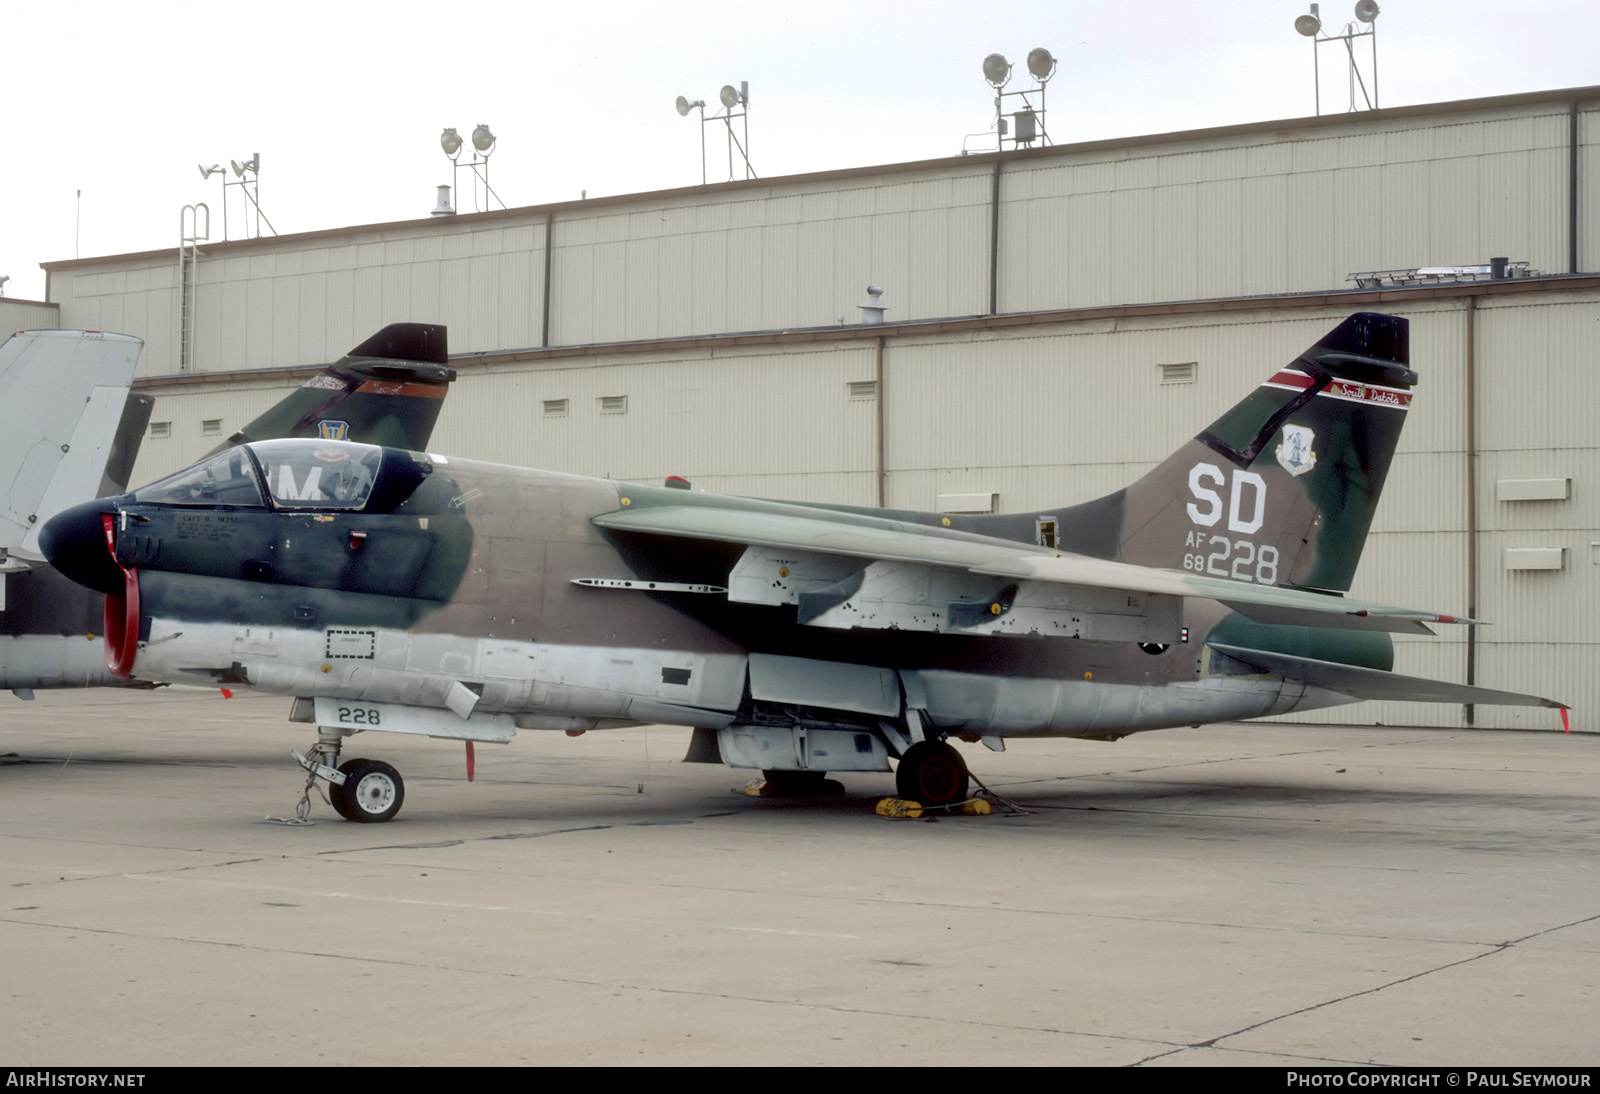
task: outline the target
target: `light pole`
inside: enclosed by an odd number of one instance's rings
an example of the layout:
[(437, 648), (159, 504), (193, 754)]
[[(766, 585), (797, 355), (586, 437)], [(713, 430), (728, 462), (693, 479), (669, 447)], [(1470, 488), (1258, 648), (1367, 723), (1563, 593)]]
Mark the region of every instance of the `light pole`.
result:
[[(743, 163), (746, 179), (758, 177), (750, 162), (748, 128), (748, 110), (749, 106), (748, 81), (741, 81), (736, 89), (731, 83), (720, 88), (719, 100), (724, 110), (707, 118), (703, 99), (691, 101), (680, 95), (675, 104), (679, 116), (687, 116), (690, 110), (699, 109), (701, 114), (702, 184), (706, 182), (704, 125), (721, 121), (725, 126), (728, 148), (729, 182), (734, 180), (734, 153), (736, 148)], [(741, 133), (735, 133), (733, 119), (741, 119)]]
[[(1376, 48), (1375, 21), (1381, 10), (1376, 0), (1358, 0), (1354, 8), (1355, 22), (1346, 24), (1342, 34), (1322, 34), (1323, 25), (1320, 18), (1319, 4), (1311, 3), (1309, 13), (1296, 17), (1294, 24), (1296, 31), (1303, 36), (1313, 39), (1316, 114), (1320, 117), (1320, 46), (1328, 42), (1343, 41), (1347, 54), (1349, 93), (1349, 112), (1356, 111), (1356, 90), (1358, 86), (1368, 109), (1377, 109), (1379, 105)], [(1354, 40), (1361, 37), (1371, 37), (1372, 90), (1369, 98), (1354, 52)], [(1357, 23), (1365, 24), (1366, 30), (1356, 30)]]
[[(1012, 77), (1013, 66), (1003, 54), (992, 53), (985, 57), (982, 67), (984, 78), (995, 91), (997, 151), (1002, 148), (1007, 134), (1004, 100), (1008, 95), (1021, 98), (1021, 107), (1010, 114), (1014, 124), (1011, 139), (1014, 146), (1030, 146), (1038, 139), (1046, 145), (1052, 144), (1044, 123), (1046, 85), (1056, 72), (1058, 61), (1048, 49), (1039, 47), (1029, 51), (1025, 66), (1037, 82), (1036, 88), (1011, 91), (1004, 90)], [(1037, 104), (1032, 97), (1037, 95)]]
[[(471, 142), (474, 152), (471, 162), (467, 165), (474, 175), (474, 211), (488, 211), (490, 195), (506, 209), (505, 203), (490, 186), (488, 173), (489, 159), (497, 144), (497, 139), (486, 123), (481, 123), (472, 131)], [(457, 208), (459, 208), (459, 192), (458, 181), (460, 164), (459, 157), (466, 143), (454, 128), (445, 128), (441, 134), (440, 146), (453, 165), (452, 187), (457, 195)], [(481, 180), (484, 190), (483, 208), (479, 209), (477, 185)]]

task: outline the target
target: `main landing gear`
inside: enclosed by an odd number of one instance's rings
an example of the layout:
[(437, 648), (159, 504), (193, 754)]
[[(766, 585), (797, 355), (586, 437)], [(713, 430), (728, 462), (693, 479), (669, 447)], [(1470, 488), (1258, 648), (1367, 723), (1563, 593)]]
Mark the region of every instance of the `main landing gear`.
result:
[(896, 787), (900, 798), (919, 802), (928, 807), (947, 807), (965, 801), (968, 797), (969, 773), (964, 760), (958, 751), (946, 742), (925, 740), (912, 745), (903, 755), (896, 770)]
[(306, 756), (291, 750), (291, 755), (308, 773), (296, 811), (296, 820), (305, 823), (309, 820), (311, 791), (318, 777), (327, 781), (329, 801), (340, 816), (347, 820), (362, 823), (387, 822), (397, 815), (404, 801), (404, 783), (396, 769), (385, 762), (365, 759), (352, 759), (336, 766), (344, 737), (338, 730), (319, 727), (318, 740)]

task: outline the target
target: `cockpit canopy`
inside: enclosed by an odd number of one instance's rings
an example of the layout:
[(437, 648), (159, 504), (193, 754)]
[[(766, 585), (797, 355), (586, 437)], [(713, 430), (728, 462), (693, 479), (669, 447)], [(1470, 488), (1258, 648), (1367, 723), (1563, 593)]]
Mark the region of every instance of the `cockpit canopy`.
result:
[[(200, 463), (133, 492), (137, 503), (177, 506), (267, 507), (282, 509), (359, 510), (367, 507), (386, 464), (386, 449), (372, 445), (311, 439), (279, 439), (251, 443), (226, 450)], [(423, 456), (405, 460), (406, 453), (392, 452), (388, 462), (417, 464), (409, 473), (399, 471), (409, 482), (392, 484), (402, 489), (383, 491), (395, 502), (402, 501), (431, 469)]]

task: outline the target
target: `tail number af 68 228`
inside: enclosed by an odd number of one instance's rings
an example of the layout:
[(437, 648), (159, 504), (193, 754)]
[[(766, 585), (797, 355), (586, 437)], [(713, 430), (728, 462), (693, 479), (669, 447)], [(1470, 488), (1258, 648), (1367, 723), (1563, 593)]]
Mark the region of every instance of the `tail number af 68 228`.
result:
[(1242, 581), (1271, 585), (1277, 582), (1279, 555), (1277, 548), (1270, 545), (1258, 545), (1248, 540), (1233, 540), (1220, 536), (1208, 536), (1190, 532), (1185, 546), (1200, 549), (1186, 551), (1183, 562), (1184, 568), (1195, 572)]

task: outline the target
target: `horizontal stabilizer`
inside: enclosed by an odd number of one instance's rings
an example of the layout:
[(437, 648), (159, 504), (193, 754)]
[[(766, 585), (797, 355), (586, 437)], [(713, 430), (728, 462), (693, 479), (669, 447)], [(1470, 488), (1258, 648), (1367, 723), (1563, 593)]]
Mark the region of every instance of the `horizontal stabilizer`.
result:
[(1340, 629), (1432, 635), (1436, 633), (1419, 618), (1420, 614), (1407, 612), (1390, 613), (1359, 611), (1342, 613), (1252, 602), (1218, 596), (1219, 602), (1258, 623), (1281, 625), (1323, 627)]
[(1404, 675), (1386, 671), (1222, 644), (1209, 644), (1211, 648), (1249, 666), (1271, 674), (1362, 700), (1381, 700), (1539, 707), (1567, 710), (1567, 704), (1541, 697)]

